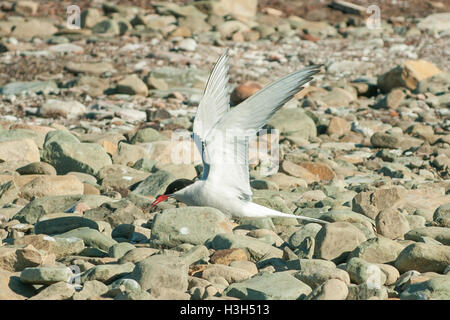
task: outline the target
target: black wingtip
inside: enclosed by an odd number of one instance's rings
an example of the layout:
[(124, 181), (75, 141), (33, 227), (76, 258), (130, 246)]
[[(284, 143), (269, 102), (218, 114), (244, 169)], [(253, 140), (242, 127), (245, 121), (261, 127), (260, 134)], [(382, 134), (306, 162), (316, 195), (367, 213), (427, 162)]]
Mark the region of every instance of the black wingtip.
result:
[(320, 69), (325, 65), (323, 64), (315, 64), (317, 65), (312, 65), (307, 68), (311, 68), (311, 71), (315, 73), (319, 73), (321, 71)]
[(324, 65), (322, 64), (318, 65), (313, 65), (309, 67), (306, 67), (309, 69), (308, 76), (311, 78), (308, 78), (307, 82), (308, 82), (314, 79), (312, 76), (317, 74), (321, 72), (321, 67)]
[(227, 47), (226, 47), (222, 54), (223, 55), (229, 56), (229, 51), (231, 50)]

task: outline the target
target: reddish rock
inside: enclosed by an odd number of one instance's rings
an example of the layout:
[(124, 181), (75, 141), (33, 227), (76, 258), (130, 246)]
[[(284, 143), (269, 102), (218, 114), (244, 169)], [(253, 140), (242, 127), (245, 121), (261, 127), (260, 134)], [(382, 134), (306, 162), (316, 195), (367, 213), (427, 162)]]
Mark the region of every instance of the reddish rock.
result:
[(80, 213), (84, 213), (86, 211), (91, 209), (88, 204), (81, 202), (77, 204), (76, 204), (73, 209), (73, 212)]
[(232, 105), (236, 105), (243, 101), (264, 87), (258, 83), (254, 82), (245, 82), (245, 83), (238, 85), (233, 91), (230, 98)]
[(320, 38), (314, 36), (309, 34), (305, 34), (301, 36), (302, 40), (313, 41), (311, 42), (316, 42), (320, 40)]
[(284, 172), (292, 176), (303, 179), (304, 180), (309, 184), (318, 180), (317, 176), (309, 171), (308, 169), (302, 166), (296, 164), (287, 160), (284, 160), (282, 164), (282, 168)]
[(390, 116), (393, 117), (399, 117), (399, 113), (398, 112), (394, 110), (390, 110), (389, 113)]
[(310, 172), (315, 175), (319, 177), (320, 180), (331, 181), (335, 176), (335, 174), (331, 168), (327, 165), (323, 163), (307, 162), (303, 162), (299, 165), (305, 168)]

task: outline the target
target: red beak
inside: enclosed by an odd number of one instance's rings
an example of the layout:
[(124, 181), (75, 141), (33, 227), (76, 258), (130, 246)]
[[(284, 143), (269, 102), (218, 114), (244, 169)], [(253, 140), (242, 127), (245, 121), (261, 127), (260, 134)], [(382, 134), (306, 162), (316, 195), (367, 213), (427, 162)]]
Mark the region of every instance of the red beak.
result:
[(168, 199), (170, 197), (166, 195), (161, 195), (156, 198), (156, 199), (152, 204), (150, 209), (151, 209), (158, 204)]

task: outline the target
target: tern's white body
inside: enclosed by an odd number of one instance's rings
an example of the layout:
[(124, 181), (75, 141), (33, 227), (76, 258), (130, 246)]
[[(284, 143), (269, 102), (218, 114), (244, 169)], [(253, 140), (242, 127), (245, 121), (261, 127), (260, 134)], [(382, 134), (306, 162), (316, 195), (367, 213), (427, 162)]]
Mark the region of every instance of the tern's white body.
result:
[(205, 206), (217, 208), (226, 215), (237, 218), (248, 217), (256, 218), (269, 217), (292, 217), (305, 220), (324, 223), (321, 220), (284, 213), (251, 202), (252, 194), (249, 182), (248, 159), (248, 138), (255, 135), (267, 122), (273, 114), (302, 89), (302, 85), (312, 80), (312, 75), (318, 72), (318, 66), (313, 66), (294, 72), (267, 86), (234, 108), (230, 109), (228, 83), (228, 51), (225, 51), (216, 64), (209, 78), (204, 95), (199, 105), (194, 122), (194, 140), (202, 156), (203, 162), (203, 174), (201, 179), (190, 185), (169, 195), (191, 206)]
[(213, 185), (203, 180), (199, 180), (193, 184), (177, 192), (173, 196), (174, 198), (185, 203), (190, 206), (203, 206), (216, 208), (229, 217), (240, 218), (246, 217), (251, 218), (278, 217), (298, 218), (311, 221), (322, 222), (321, 220), (284, 213), (259, 205), (250, 201), (237, 198), (232, 190), (227, 190), (226, 187)]

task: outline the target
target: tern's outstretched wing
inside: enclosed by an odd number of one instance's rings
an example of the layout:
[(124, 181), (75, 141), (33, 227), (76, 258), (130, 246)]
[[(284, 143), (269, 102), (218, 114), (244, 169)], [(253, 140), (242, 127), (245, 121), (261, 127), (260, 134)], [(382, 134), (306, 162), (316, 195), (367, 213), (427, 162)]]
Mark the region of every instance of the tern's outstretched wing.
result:
[(209, 159), (209, 173), (206, 180), (214, 185), (225, 187), (235, 192), (239, 198), (249, 200), (252, 194), (249, 183), (248, 162), (248, 139), (264, 126), (274, 113), (278, 110), (298, 92), (302, 89), (302, 85), (312, 80), (312, 75), (319, 73), (319, 66), (311, 66), (302, 70), (294, 72), (276, 81), (262, 89), (223, 115), (204, 141), (206, 154)]
[(229, 61), (228, 48), (222, 54), (216, 63), (209, 77), (204, 94), (199, 104), (194, 121), (193, 130), (195, 143), (203, 159), (203, 178), (207, 177), (209, 168), (208, 163), (205, 158), (204, 147), (203, 143), (212, 129), (230, 108), (229, 99), (230, 101), (229, 88), (229, 82), (228, 72), (229, 68), (228, 61)]
[(273, 115), (277, 111), (298, 92), (303, 88), (302, 86), (314, 78), (311, 76), (319, 72), (320, 65), (313, 65), (298, 71), (293, 72), (270, 84), (259, 91), (235, 107), (223, 117), (215, 129), (230, 128), (238, 128), (242, 130), (258, 130), (262, 128)]

